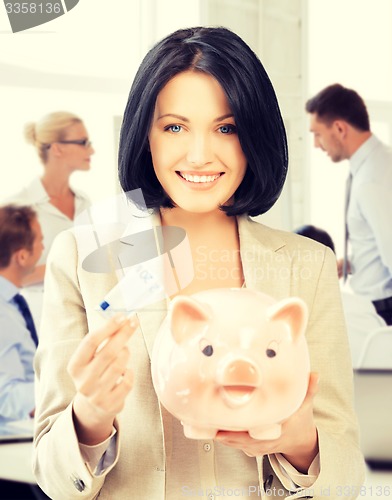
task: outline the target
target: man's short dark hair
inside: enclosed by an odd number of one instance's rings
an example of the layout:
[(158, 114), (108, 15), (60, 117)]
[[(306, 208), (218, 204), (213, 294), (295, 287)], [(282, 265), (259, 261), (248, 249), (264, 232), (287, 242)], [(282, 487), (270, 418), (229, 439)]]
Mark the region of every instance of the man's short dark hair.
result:
[(339, 84), (334, 84), (327, 87), (322, 90), (312, 98), (307, 101), (305, 108), (308, 113), (316, 114), (319, 120), (329, 125), (334, 121), (340, 119), (345, 121), (360, 131), (370, 131), (370, 127), (369, 118), (366, 106), (363, 100), (356, 91), (346, 88)]
[(292, 232), (309, 238), (313, 240), (323, 244), (331, 249), (335, 254), (335, 246), (331, 236), (324, 230), (317, 227), (313, 225), (304, 225), (299, 227)]
[(32, 228), (32, 222), (36, 217), (36, 213), (30, 206), (20, 206), (9, 204), (0, 207), (0, 269), (7, 267), (10, 263), (12, 255), (19, 250), (25, 248), (30, 251), (32, 250), (35, 234)]
[(185, 71), (197, 71), (213, 76), (223, 88), (235, 120), (239, 140), (247, 161), (247, 169), (243, 180), (236, 192), (234, 205), (221, 207), (228, 215), (244, 214), (257, 215), (265, 212), (273, 205), (280, 195), (287, 173), (288, 158), (286, 133), (273, 86), (260, 60), (241, 38), (227, 28), (215, 28), (197, 27), (177, 31), (156, 44), (145, 57), (135, 77), (129, 96), (122, 125), (119, 148), (119, 177), (122, 188), (127, 192), (141, 187), (148, 208), (173, 207), (172, 202), (164, 191), (155, 174), (148, 145), (148, 136), (158, 94), (173, 76)]

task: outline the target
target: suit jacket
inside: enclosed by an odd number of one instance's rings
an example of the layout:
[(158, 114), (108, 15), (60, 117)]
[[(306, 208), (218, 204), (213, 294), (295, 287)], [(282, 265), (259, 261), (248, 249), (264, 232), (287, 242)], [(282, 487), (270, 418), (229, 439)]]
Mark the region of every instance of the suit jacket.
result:
[[(82, 268), (76, 240), (72, 230), (61, 234), (54, 243), (48, 262), (42, 328), (36, 360), (36, 426), (34, 468), (38, 483), (51, 498), (62, 500), (91, 498), (114, 499), (142, 498), (156, 500), (165, 498), (165, 451), (162, 413), (152, 386), (150, 371), (150, 357), (155, 335), (166, 313), (166, 301), (149, 306), (138, 313), (140, 328), (132, 337), (131, 355), (136, 377), (136, 382), (115, 425), (118, 431), (116, 460), (101, 476), (94, 476), (83, 461), (72, 421), (72, 400), (76, 391), (65, 367), (86, 332), (102, 325), (103, 320), (96, 310), (97, 305), (118, 280), (115, 273), (98, 274), (85, 272)], [(314, 414), (318, 431), (321, 471), (310, 492), (291, 494), (287, 492), (287, 498), (303, 498), (307, 495), (316, 498), (335, 497), (356, 498), (364, 477), (364, 462), (358, 446), (358, 431), (356, 417), (353, 410), (352, 371), (338, 284), (335, 257), (329, 249), (315, 242), (297, 235), (271, 229), (241, 215), (238, 220), (241, 254), (246, 286), (268, 293), (278, 299), (296, 295), (305, 300), (309, 309), (307, 336), (312, 370), (320, 374), (319, 390), (314, 399)], [(257, 461), (261, 488), (271, 470), (267, 457), (259, 457)], [(275, 486), (282, 488), (279, 478), (272, 472)]]

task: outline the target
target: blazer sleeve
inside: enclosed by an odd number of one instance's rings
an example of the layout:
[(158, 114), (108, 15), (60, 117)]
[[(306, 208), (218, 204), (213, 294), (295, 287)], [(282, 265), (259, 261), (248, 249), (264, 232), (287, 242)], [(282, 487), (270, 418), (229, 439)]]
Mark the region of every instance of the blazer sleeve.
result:
[(86, 311), (78, 280), (78, 258), (76, 241), (71, 231), (66, 231), (59, 235), (52, 246), (46, 270), (43, 312), (39, 346), (35, 357), (36, 387), (36, 417), (33, 459), (34, 472), (38, 483), (45, 493), (54, 500), (91, 499), (97, 496), (104, 482), (105, 476), (114, 466), (118, 459), (118, 448), (116, 452), (116, 459), (100, 476), (93, 475), (83, 460), (73, 423), (72, 404), (75, 393), (74, 385), (67, 372), (67, 365), (71, 356), (88, 330)]
[[(320, 473), (314, 484), (308, 489), (313, 498), (335, 498), (356, 499), (364, 480), (365, 467), (362, 454), (359, 448), (358, 424), (353, 405), (353, 373), (337, 275), (335, 255), (327, 248), (323, 252), (321, 267), (315, 263), (308, 262), (308, 272), (294, 285), (293, 294), (301, 294), (307, 301), (310, 313), (307, 334), (311, 365), (311, 370), (319, 374), (319, 387), (314, 399), (314, 414), (318, 433), (319, 445)], [(304, 496), (299, 492), (287, 498), (294, 499)], [(318, 249), (314, 254), (317, 262), (316, 255), (321, 255)], [(309, 284), (315, 282), (315, 287)]]

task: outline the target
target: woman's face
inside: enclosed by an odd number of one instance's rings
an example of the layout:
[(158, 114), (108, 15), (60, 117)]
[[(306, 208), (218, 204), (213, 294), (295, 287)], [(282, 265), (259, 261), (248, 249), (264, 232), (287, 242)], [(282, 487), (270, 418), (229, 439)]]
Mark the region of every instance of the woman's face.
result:
[[(62, 142), (57, 143), (61, 148), (62, 156), (71, 170), (89, 170), (90, 166), (90, 158), (95, 152), (88, 139), (88, 133), (83, 123), (77, 122), (66, 129)], [(86, 141), (85, 144), (79, 144), (65, 141)]]
[(177, 75), (167, 83), (158, 95), (149, 136), (149, 142), (155, 173), (165, 191), (176, 206), (191, 212), (200, 213), (215, 210), (221, 205), (230, 203), (245, 174), (247, 161), (240, 145), (232, 112), (229, 106), (224, 92), (218, 81), (209, 75), (198, 72), (187, 71)]

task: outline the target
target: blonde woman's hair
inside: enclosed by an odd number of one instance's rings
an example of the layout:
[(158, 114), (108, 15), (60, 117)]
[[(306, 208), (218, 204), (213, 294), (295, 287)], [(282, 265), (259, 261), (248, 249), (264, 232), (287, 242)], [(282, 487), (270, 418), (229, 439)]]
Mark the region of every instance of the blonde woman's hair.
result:
[(46, 115), (38, 121), (26, 123), (24, 129), (24, 134), (26, 141), (36, 147), (38, 155), (43, 163), (46, 163), (48, 156), (48, 150), (51, 144), (58, 141), (64, 140), (67, 128), (77, 123), (82, 123), (82, 120), (77, 116), (72, 113), (63, 111), (58, 111)]

